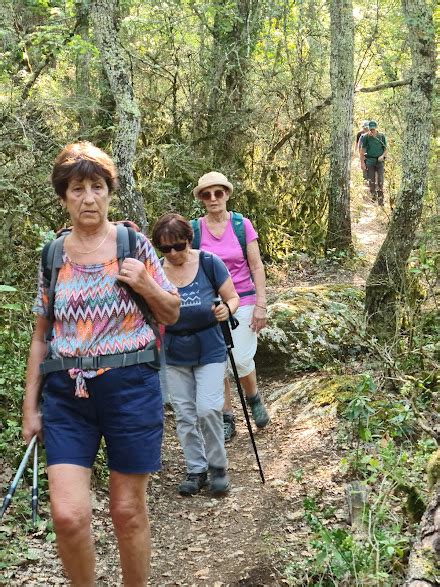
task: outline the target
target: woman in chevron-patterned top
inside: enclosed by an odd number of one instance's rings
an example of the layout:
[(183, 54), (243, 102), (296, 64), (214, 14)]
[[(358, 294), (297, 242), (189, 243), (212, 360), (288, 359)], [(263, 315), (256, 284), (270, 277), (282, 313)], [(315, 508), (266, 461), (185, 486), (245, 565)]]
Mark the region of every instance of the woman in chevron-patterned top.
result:
[[(116, 168), (109, 156), (89, 142), (66, 145), (55, 161), (52, 174), (52, 183), (62, 206), (70, 216), (71, 230), (49, 245), (42, 257), (38, 291), (34, 309), (37, 317), (29, 355), (23, 413), (23, 438), (28, 443), (36, 433), (45, 444), (52, 514), (60, 556), (71, 584), (83, 587), (95, 585), (95, 556), (90, 526), (91, 518), (90, 487), (91, 471), (102, 437), (105, 441), (110, 477), (110, 510), (119, 548), (124, 584), (146, 585), (149, 569), (150, 547), (149, 523), (145, 497), (149, 474), (159, 469), (163, 423), (162, 402), (157, 371), (151, 365), (157, 355), (153, 322), (143, 316), (152, 316), (157, 323), (172, 324), (178, 319), (180, 301), (177, 291), (164, 274), (153, 247), (144, 235), (129, 228), (108, 222), (108, 210), (111, 196), (117, 186)], [(39, 406), (41, 385), (43, 389), (41, 411)]]

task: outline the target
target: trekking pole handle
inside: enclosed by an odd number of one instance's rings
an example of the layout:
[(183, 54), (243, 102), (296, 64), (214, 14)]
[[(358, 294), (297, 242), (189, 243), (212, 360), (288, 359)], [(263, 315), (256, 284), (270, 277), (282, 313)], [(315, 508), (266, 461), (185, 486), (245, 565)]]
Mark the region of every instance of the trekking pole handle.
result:
[[(228, 349), (230, 349), (234, 347), (232, 336), (227, 319), (226, 321), (221, 321), (219, 322), (225, 342)], [(213, 299), (213, 302), (216, 307), (220, 305), (222, 302), (221, 297), (217, 297)]]

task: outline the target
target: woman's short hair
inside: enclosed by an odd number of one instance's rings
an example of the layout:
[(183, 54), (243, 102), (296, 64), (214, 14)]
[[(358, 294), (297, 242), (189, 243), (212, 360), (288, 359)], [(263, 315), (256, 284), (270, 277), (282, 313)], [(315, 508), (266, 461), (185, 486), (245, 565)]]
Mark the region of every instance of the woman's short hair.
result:
[(63, 199), (66, 197), (66, 192), (69, 182), (73, 177), (82, 180), (86, 178), (90, 179), (103, 178), (106, 182), (110, 193), (114, 192), (118, 187), (118, 183), (116, 167), (111, 158), (103, 151), (91, 143), (86, 141), (66, 145), (56, 158), (54, 164), (51, 177), (53, 187), (58, 196)]
[(153, 226), (152, 233), (152, 241), (155, 247), (160, 245), (164, 239), (171, 243), (178, 241), (185, 241), (192, 242), (193, 238), (193, 231), (189, 222), (182, 216), (176, 213), (167, 213), (160, 217)]

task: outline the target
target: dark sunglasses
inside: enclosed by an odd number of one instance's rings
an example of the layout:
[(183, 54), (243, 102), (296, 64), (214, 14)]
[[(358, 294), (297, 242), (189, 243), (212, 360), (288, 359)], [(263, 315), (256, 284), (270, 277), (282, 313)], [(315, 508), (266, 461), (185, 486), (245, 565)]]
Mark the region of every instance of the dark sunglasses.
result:
[(159, 245), (158, 244), (157, 249), (164, 254), (170, 253), (173, 248), (176, 252), (180, 252), (185, 249), (187, 245), (187, 241), (184, 242), (176, 243), (175, 243), (171, 245)]
[(206, 191), (202, 192), (199, 194), (199, 198), (203, 200), (207, 200), (211, 199), (212, 193), (213, 193), (216, 199), (220, 199), (221, 198), (225, 195), (225, 191), (220, 189), (218, 189), (213, 192), (209, 191)]

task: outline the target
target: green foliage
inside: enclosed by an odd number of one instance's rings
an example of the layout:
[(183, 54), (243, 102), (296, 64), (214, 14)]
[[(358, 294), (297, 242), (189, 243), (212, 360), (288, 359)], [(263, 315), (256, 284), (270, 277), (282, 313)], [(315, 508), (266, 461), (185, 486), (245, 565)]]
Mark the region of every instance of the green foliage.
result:
[(404, 394), (394, 395), (388, 389), (379, 391), (370, 374), (365, 374), (351, 395), (349, 401), (340, 405), (341, 414), (351, 425), (351, 437), (366, 442), (379, 439), (386, 435), (391, 438), (402, 439), (407, 438), (416, 433), (417, 425), (409, 399)]
[[(398, 339), (382, 345), (375, 340), (367, 338), (360, 328), (357, 333), (363, 346), (368, 343), (368, 356), (365, 352), (364, 365), (369, 368), (357, 377), (357, 383), (338, 393), (337, 407), (339, 416), (338, 437), (340, 443), (347, 451), (340, 465), (340, 470), (348, 482), (355, 478), (365, 490), (366, 498), (360, 522), (350, 526), (326, 514), (325, 496), (316, 495), (310, 489), (310, 497), (304, 501), (305, 515), (310, 531), (307, 555), (301, 559), (294, 555), (285, 572), (290, 585), (324, 585), (328, 586), (377, 585), (389, 586), (403, 583), (407, 560), (415, 535), (415, 529), (425, 510), (434, 477), (438, 479), (438, 415), (440, 411), (437, 352), (438, 322), (435, 317), (436, 293), (432, 279), (435, 263), (429, 263), (423, 250), (415, 255), (414, 267), (426, 272), (423, 283), (432, 285), (425, 288), (432, 294), (416, 297), (416, 304), (408, 297), (408, 308), (417, 308), (417, 319), (412, 318)], [(353, 319), (346, 313), (349, 323)]]
[[(287, 569), (287, 576), (291, 585), (320, 585), (328, 587), (342, 585), (359, 586), (370, 585), (390, 585), (395, 568), (401, 566), (408, 547), (408, 536), (402, 535), (402, 529), (393, 521), (377, 530), (373, 522), (374, 535), (359, 535), (349, 528), (329, 527), (325, 512), (320, 510), (319, 506), (313, 498), (305, 498), (304, 503), (305, 518), (312, 534), (309, 544), (312, 552), (310, 556), (306, 556), (303, 561), (292, 563)], [(383, 504), (373, 513), (376, 522), (385, 520), (390, 511)], [(373, 512), (371, 510), (365, 512), (366, 517)]]
[[(399, 443), (391, 439), (373, 443), (369, 434), (367, 442), (362, 437), (363, 451), (361, 456), (355, 451), (341, 462), (342, 469), (362, 477), (367, 497), (362, 515), (361, 526), (348, 526), (335, 521), (332, 514), (317, 496), (304, 499), (305, 518), (310, 529), (310, 537), (308, 545), (309, 554), (300, 560), (293, 559), (285, 571), (290, 585), (321, 585), (326, 586), (351, 585), (394, 585), (403, 580), (406, 561), (414, 535), (413, 523), (418, 522), (425, 508), (424, 498), (427, 493), (424, 482), (426, 478), (426, 466), (437, 445), (432, 439), (422, 437), (415, 444), (408, 441)], [(362, 419), (367, 423), (373, 411), (365, 400), (365, 396), (360, 395), (349, 403), (345, 415), (350, 421)], [(367, 375), (359, 387), (358, 392), (372, 389), (371, 380)], [(362, 428), (358, 428), (363, 437)]]
[(26, 362), (30, 339), (30, 325), (27, 306), (19, 292), (14, 288), (3, 286), (0, 292), (0, 420), (2, 424), (0, 428), (0, 452), (7, 456), (9, 462), (14, 463), (23, 456), (19, 453), (22, 449), (21, 434), (21, 408)]

